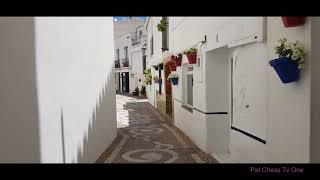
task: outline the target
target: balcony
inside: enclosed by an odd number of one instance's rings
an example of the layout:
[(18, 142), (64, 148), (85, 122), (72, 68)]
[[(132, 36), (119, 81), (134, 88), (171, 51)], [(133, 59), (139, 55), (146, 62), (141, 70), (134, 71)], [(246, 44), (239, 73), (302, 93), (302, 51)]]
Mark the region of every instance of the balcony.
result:
[(131, 38), (132, 46), (139, 44), (144, 41), (146, 40), (146, 35), (141, 35), (143, 36), (138, 35), (136, 31), (135, 33), (131, 33)]
[(120, 60), (116, 60), (115, 63), (115, 68), (120, 68)]
[(127, 58), (123, 58), (125, 59), (122, 59), (122, 67), (129, 67), (129, 60)]

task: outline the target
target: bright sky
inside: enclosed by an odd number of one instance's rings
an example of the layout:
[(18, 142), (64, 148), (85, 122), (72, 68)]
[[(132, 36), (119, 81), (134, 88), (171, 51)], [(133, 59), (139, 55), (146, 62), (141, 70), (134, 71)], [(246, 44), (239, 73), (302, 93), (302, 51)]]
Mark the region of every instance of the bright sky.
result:
[[(129, 16), (114, 16), (114, 21), (120, 21), (124, 20), (129, 19)], [(139, 18), (145, 20), (146, 20), (146, 17), (144, 16), (136, 16), (138, 17), (134, 16), (133, 17)]]

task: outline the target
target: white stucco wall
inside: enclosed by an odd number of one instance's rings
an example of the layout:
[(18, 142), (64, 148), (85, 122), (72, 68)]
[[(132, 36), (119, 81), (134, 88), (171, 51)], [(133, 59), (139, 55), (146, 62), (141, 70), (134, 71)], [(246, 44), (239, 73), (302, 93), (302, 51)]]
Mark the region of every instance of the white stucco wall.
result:
[(116, 136), (115, 91), (114, 87), (113, 60), (114, 55), (113, 42), (113, 24), (112, 17), (103, 18), (69, 17), (0, 17), (0, 38), (4, 41), (0, 41), (0, 81), (1, 85), (0, 102), (0, 112), (1, 116), (0, 127), (0, 162), (26, 163), (53, 162), (94, 162), (113, 140)]
[(34, 19), (31, 17), (0, 17), (0, 103), (0, 163), (39, 163), (41, 160), (40, 152), (39, 133), (38, 108), (38, 101), (36, 84), (35, 53), (35, 46), (34, 39), (35, 35), (34, 26)]
[[(309, 57), (305, 58), (307, 62), (306, 68), (302, 71), (300, 82), (283, 85), (274, 70), (268, 65), (268, 61), (276, 58), (273, 47), (280, 38), (286, 37), (290, 41), (298, 40), (304, 44), (306, 51), (310, 53), (310, 20), (304, 26), (293, 28), (284, 28), (281, 17), (212, 17), (208, 18), (196, 17), (170, 17), (170, 51), (177, 53), (189, 48), (204, 39), (204, 35), (207, 35), (207, 43), (204, 51), (214, 51), (218, 47), (240, 45), (233, 48), (228, 48), (227, 56), (236, 58), (237, 64), (234, 70), (235, 83), (233, 83), (234, 101), (237, 106), (236, 110), (234, 105), (234, 126), (267, 141), (265, 145), (239, 132), (229, 129), (230, 141), (228, 153), (234, 162), (309, 162), (310, 120), (310, 66), (308, 66)], [(228, 124), (211, 124), (218, 118), (211, 118), (215, 115), (198, 116), (192, 120), (184, 116), (192, 117), (175, 102), (175, 124), (194, 140), (197, 145), (207, 152), (213, 152), (210, 143), (218, 147), (226, 142), (210, 141), (215, 139), (214, 134), (215, 130), (209, 127), (219, 126), (223, 129)], [(219, 101), (219, 98), (211, 99), (207, 97), (213, 91), (208, 89), (207, 82), (212, 82), (218, 74), (212, 74), (209, 78), (207, 73), (202, 82), (196, 82), (194, 86), (194, 107), (203, 110), (214, 110), (215, 106), (214, 100)], [(174, 90), (174, 99), (182, 100), (181, 80)], [(197, 121), (198, 125), (203, 124), (202, 121), (207, 121), (203, 127), (208, 133), (203, 133), (195, 128), (193, 121)], [(225, 120), (230, 121), (231, 104), (229, 104), (228, 116)], [(206, 95), (206, 106), (203, 98), (199, 97), (199, 94)], [(212, 59), (203, 58), (205, 64)], [(230, 94), (227, 100), (231, 103)], [(178, 67), (177, 72), (182, 75)], [(288, 149), (295, 149), (289, 153)], [(210, 68), (206, 71), (210, 74)], [(225, 90), (230, 92), (230, 88)], [(213, 133), (209, 133), (210, 129)]]
[[(97, 158), (108, 146), (116, 136), (116, 121), (114, 77), (113, 69), (114, 63), (113, 21), (111, 17), (36, 17), (35, 22), (36, 40), (37, 86), (39, 93), (40, 125), (40, 136), (41, 158), (41, 162), (63, 162), (63, 154), (65, 154), (65, 162), (94, 162)], [(62, 138), (61, 119), (63, 115), (64, 136)], [(63, 138), (65, 150), (63, 149)]]
[(268, 17), (267, 32), (268, 59), (270, 60), (276, 58), (273, 48), (277, 43), (278, 39), (285, 37), (290, 41), (294, 41), (299, 40), (304, 45), (307, 55), (305, 60), (306, 64), (305, 68), (301, 71), (301, 79), (297, 82), (284, 85), (280, 81), (278, 76), (272, 68), (268, 68), (268, 109), (269, 113), (268, 136), (268, 147), (267, 158), (269, 162), (309, 162), (310, 154), (310, 83), (310, 67), (311, 33), (311, 25), (310, 20), (308, 17), (306, 24), (303, 26), (291, 28), (284, 28), (281, 18), (277, 17)]
[(319, 34), (320, 30), (320, 18), (318, 17), (312, 17), (311, 25), (312, 25), (311, 29), (312, 49), (311, 53), (312, 53), (310, 58), (311, 62), (309, 66), (311, 67), (311, 92), (310, 90), (311, 95), (310, 100), (311, 98), (311, 130), (310, 137), (311, 135), (310, 144), (310, 158), (312, 163), (319, 163), (320, 161), (320, 145), (319, 141), (320, 133), (319, 129), (320, 125), (319, 116), (320, 118), (320, 103), (319, 99), (320, 85), (320, 71), (318, 70), (320, 66), (320, 62), (319, 59), (320, 55), (320, 51), (318, 51), (318, 47), (320, 47), (320, 38)]

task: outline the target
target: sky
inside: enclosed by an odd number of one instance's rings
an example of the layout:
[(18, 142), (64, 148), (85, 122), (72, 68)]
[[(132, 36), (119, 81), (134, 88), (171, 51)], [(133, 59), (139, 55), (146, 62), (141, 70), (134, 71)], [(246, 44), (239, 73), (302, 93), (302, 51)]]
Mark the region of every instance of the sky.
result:
[[(129, 19), (129, 16), (114, 16), (114, 21), (120, 21), (124, 20)], [(132, 16), (135, 17), (139, 18), (145, 20), (146, 20), (146, 16)]]

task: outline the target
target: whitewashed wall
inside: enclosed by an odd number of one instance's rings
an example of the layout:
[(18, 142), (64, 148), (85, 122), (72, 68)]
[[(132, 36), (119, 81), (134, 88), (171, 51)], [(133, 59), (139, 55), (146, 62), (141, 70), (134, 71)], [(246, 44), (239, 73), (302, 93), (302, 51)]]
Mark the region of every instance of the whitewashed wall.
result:
[(0, 104), (0, 163), (38, 163), (41, 161), (39, 136), (38, 105), (35, 59), (35, 44), (34, 39), (35, 35), (34, 20), (32, 17), (0, 17)]
[(312, 24), (311, 31), (312, 42), (310, 38), (310, 40), (312, 44), (312, 47), (310, 59), (312, 59), (311, 63), (309, 63), (309, 65), (311, 69), (311, 92), (310, 90), (311, 95), (310, 100), (311, 98), (311, 128), (310, 139), (311, 137), (310, 144), (310, 158), (312, 163), (319, 163), (320, 161), (320, 145), (319, 141), (320, 133), (319, 129), (320, 127), (320, 123), (319, 119), (320, 115), (320, 103), (319, 99), (320, 85), (320, 73), (319, 69), (320, 65), (319, 56), (320, 58), (320, 52), (317, 47), (320, 47), (320, 38), (319, 34), (320, 30), (320, 18), (318, 17), (312, 17), (311, 26)]
[(268, 68), (268, 109), (269, 113), (268, 142), (268, 149), (267, 151), (268, 161), (273, 162), (309, 162), (310, 154), (310, 63), (311, 41), (311, 22), (309, 18), (304, 26), (292, 28), (284, 28), (282, 21), (279, 17), (268, 17), (267, 32), (268, 59), (272, 59), (276, 58), (273, 48), (277, 43), (278, 39), (285, 37), (290, 41), (294, 41), (298, 40), (304, 44), (307, 53), (305, 69), (301, 72), (301, 78), (298, 82), (285, 85), (280, 82), (279, 78), (273, 69)]
[(0, 75), (1, 91), (0, 112), (1, 116), (0, 127), (0, 162), (35, 163), (43, 162), (47, 163), (76, 162), (94, 162), (102, 152), (106, 149), (116, 136), (115, 96), (113, 66), (114, 51), (113, 44), (113, 22), (112, 17), (103, 18), (69, 17), (2, 17), (0, 21), (0, 38), (4, 41), (0, 41)]
[[(227, 140), (219, 141), (214, 135), (215, 130), (211, 128), (220, 124), (212, 124), (216, 118), (208, 115), (202, 117), (197, 114), (197, 119), (187, 120), (188, 113), (175, 102), (175, 124), (192, 138), (199, 147), (208, 152), (226, 153), (233, 162), (309, 162), (310, 110), (310, 67), (307, 65), (299, 82), (286, 85), (282, 84), (275, 72), (268, 64), (269, 60), (276, 58), (273, 47), (280, 38), (287, 37), (289, 41), (300, 40), (305, 46), (306, 50), (310, 52), (310, 24), (309, 20), (303, 27), (285, 29), (280, 17), (212, 17), (208, 18), (196, 17), (170, 17), (170, 50), (174, 53), (180, 52), (203, 40), (207, 34), (207, 42), (204, 51), (214, 53), (215, 49), (221, 47), (228, 47), (227, 57), (236, 59), (237, 65), (234, 69), (235, 82), (233, 86), (235, 104), (233, 108), (235, 117), (233, 125), (240, 129), (248, 132), (266, 141), (266, 145), (236, 131), (229, 129), (230, 140), (229, 151), (221, 151), (211, 148), (212, 145), (223, 147)], [(207, 84), (213, 77), (205, 77), (203, 81), (194, 85), (194, 107), (203, 110), (209, 110), (214, 100), (205, 103), (198, 93), (209, 95), (212, 90), (208, 89)], [(179, 85), (174, 88), (174, 98), (181, 101), (182, 97), (181, 83), (179, 79)], [(202, 128), (206, 129), (207, 133), (203, 133), (193, 128), (195, 120), (199, 124), (204, 124)], [(208, 56), (203, 59), (205, 64), (212, 59)], [(230, 122), (219, 125), (223, 128)], [(227, 130), (220, 133), (220, 135), (225, 134)], [(225, 90), (230, 92), (230, 86)], [(231, 100), (230, 94), (228, 100), (230, 104)], [(230, 116), (225, 121), (231, 121)], [(231, 107), (229, 103), (229, 111), (231, 111)], [(296, 150), (288, 152), (288, 149)], [(177, 72), (181, 75), (179, 68)]]
[[(41, 162), (62, 162), (65, 154), (65, 162), (94, 162), (97, 158), (108, 146), (116, 136), (115, 92), (114, 85), (114, 72), (112, 71), (114, 63), (113, 21), (112, 17), (37, 17), (35, 20), (36, 40), (37, 86), (39, 93), (40, 125), (40, 136), (41, 158)], [(63, 118), (64, 129), (61, 129), (61, 115)], [(62, 138), (62, 130), (64, 130), (64, 135)]]

